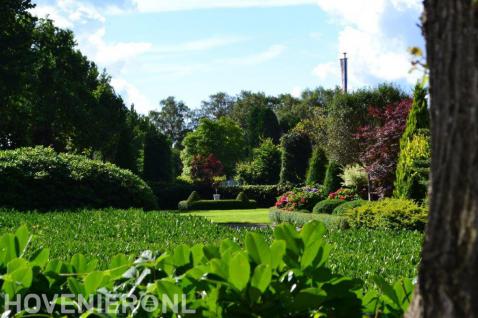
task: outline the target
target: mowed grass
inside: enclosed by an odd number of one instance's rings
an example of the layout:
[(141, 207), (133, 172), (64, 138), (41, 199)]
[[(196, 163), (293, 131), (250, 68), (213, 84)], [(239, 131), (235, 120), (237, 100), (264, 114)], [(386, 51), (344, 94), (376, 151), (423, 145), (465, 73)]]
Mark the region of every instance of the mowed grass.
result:
[[(180, 244), (214, 243), (226, 238), (233, 239), (242, 245), (245, 235), (250, 229), (234, 229), (227, 226), (215, 224), (203, 217), (173, 213), (159, 212), (145, 212), (138, 210), (85, 210), (73, 212), (29, 213), (14, 212), (0, 209), (0, 234), (11, 232), (25, 223), (35, 236), (32, 247), (50, 247), (52, 258), (67, 259), (79, 252), (91, 258), (97, 258), (103, 268), (113, 256), (120, 253), (136, 255), (145, 250), (162, 251), (171, 249)], [(332, 248), (327, 265), (335, 272), (363, 280), (368, 288), (374, 285), (372, 277), (377, 274), (391, 283), (402, 277), (415, 278), (423, 237), (422, 233), (406, 231), (399, 232), (358, 229), (339, 230), (330, 228), (325, 238)], [(249, 215), (249, 223), (266, 223), (262, 217), (269, 217), (267, 208), (265, 216), (257, 217), (265, 212), (260, 209), (242, 213), (241, 219)], [(272, 229), (257, 230), (269, 239), (272, 235)], [(230, 215), (226, 221), (235, 223), (241, 220), (238, 215), (234, 220)], [(198, 213), (212, 213), (203, 211)]]
[[(50, 247), (52, 258), (67, 259), (78, 252), (90, 257), (97, 258), (101, 266), (105, 266), (110, 258), (120, 253), (131, 255), (138, 255), (145, 250), (162, 251), (170, 249), (180, 244), (213, 243), (228, 238), (242, 242), (247, 229), (235, 229), (214, 224), (204, 218), (189, 216), (180, 216), (176, 214), (163, 212), (144, 212), (140, 210), (121, 210), (108, 209), (104, 210), (87, 210), (67, 212), (35, 213), (25, 213), (0, 210), (0, 234), (13, 231), (24, 223), (35, 236), (33, 247)], [(260, 230), (270, 236), (270, 230)]]
[(244, 210), (218, 210), (196, 211), (189, 212), (185, 213), (181, 213), (181, 215), (192, 216), (201, 216), (206, 218), (215, 223), (241, 223), (270, 224), (271, 222), (269, 216), (269, 209), (248, 209)]

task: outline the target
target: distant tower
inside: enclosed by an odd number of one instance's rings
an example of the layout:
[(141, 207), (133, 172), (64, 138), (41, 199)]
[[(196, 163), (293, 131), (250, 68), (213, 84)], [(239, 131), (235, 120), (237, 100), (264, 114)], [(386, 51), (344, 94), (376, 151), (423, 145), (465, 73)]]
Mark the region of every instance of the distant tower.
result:
[(347, 53), (344, 52), (344, 58), (340, 59), (341, 68), (342, 80), (342, 89), (345, 94), (347, 93), (348, 85), (348, 62)]

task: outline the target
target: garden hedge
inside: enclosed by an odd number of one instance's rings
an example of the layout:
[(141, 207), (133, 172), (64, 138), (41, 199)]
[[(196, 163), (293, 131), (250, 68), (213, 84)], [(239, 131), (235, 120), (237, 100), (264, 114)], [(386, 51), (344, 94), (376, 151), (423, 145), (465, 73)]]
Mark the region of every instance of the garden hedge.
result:
[(345, 226), (346, 222), (345, 223), (346, 218), (339, 216), (327, 214), (316, 214), (297, 212), (286, 211), (280, 209), (272, 208), (269, 213), (269, 217), (272, 223), (278, 224), (285, 223), (289, 223), (293, 224), (297, 226), (302, 226), (307, 223), (311, 221), (316, 220), (320, 221), (325, 224), (327, 228), (341, 228)]
[(318, 214), (318, 213), (327, 214), (332, 214), (335, 208), (347, 202), (347, 201), (342, 200), (338, 199), (326, 199), (324, 200), (319, 202), (315, 205), (313, 209), (313, 213)]
[(346, 215), (349, 223), (351, 227), (362, 227), (376, 229), (389, 229), (400, 230), (402, 229), (423, 231), (427, 222), (428, 214), (427, 208), (419, 205), (412, 200), (402, 199), (383, 199), (385, 200), (367, 202), (356, 208), (351, 209)]
[(39, 146), (34, 148), (22, 148), (11, 150), (0, 151), (0, 202), (0, 206), (22, 210), (54, 210), (82, 208), (103, 208), (107, 207), (124, 208), (136, 207), (151, 210), (157, 207), (156, 199), (149, 186), (137, 176), (128, 170), (121, 169), (112, 164), (90, 159), (83, 156), (63, 153), (57, 153), (52, 149)]
[(224, 200), (199, 200), (190, 202), (186, 201), (188, 200), (179, 202), (178, 209), (183, 211), (188, 210), (223, 210), (246, 209), (252, 209), (257, 208), (257, 203), (253, 200), (244, 201), (233, 199), (226, 199)]
[[(171, 184), (152, 183), (151, 186), (158, 199), (159, 209), (169, 209), (176, 210), (180, 201), (188, 198), (192, 191), (197, 191), (202, 198), (212, 198), (214, 191), (211, 187), (204, 185), (189, 184), (184, 182), (179, 182)], [(240, 192), (244, 192), (248, 198), (256, 201), (258, 207), (265, 208), (273, 207), (278, 197), (284, 193), (293, 189), (293, 185), (243, 185), (245, 186), (221, 187), (217, 190), (223, 199), (235, 199)]]

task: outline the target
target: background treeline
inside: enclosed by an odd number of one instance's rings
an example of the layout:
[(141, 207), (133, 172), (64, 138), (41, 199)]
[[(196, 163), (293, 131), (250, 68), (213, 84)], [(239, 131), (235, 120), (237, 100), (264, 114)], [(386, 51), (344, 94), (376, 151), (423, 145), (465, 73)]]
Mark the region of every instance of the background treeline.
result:
[(287, 94), (272, 97), (260, 92), (243, 91), (234, 97), (222, 92), (211, 95), (199, 107), (191, 108), (172, 96), (159, 102), (159, 108), (146, 115), (137, 114), (133, 105), (128, 107), (112, 87), (109, 74), (99, 68), (77, 49), (73, 33), (56, 27), (49, 19), (36, 19), (27, 11), (33, 6), (29, 0), (13, 0), (0, 3), (0, 149), (12, 149), (35, 146), (51, 147), (56, 151), (83, 155), (89, 158), (112, 163), (141, 177), (156, 189), (159, 197), (164, 197), (168, 190), (187, 185), (200, 185), (215, 189), (224, 181), (233, 179), (242, 184), (253, 185), (323, 185), (328, 193), (334, 191), (345, 181), (341, 176), (357, 164), (366, 171), (374, 197), (397, 196), (424, 199), (429, 161), (426, 90), (418, 84), (413, 99), (393, 84), (385, 84), (344, 94), (338, 89), (315, 88), (306, 90), (298, 97)]

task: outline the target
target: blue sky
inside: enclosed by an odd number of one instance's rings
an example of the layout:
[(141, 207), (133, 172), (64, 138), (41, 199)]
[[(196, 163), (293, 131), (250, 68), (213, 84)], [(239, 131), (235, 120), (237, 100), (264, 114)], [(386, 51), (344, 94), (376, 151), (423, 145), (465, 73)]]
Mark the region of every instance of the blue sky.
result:
[(160, 100), (173, 95), (194, 109), (211, 94), (221, 91), (234, 95), (243, 90), (262, 91), (269, 94), (291, 93), (296, 96), (304, 89), (318, 86), (333, 87), (340, 84), (339, 56), (346, 50), (349, 55), (350, 87), (354, 89), (383, 82), (394, 82), (408, 90), (420, 74), (410, 74), (410, 58), (406, 49), (411, 46), (423, 46), (424, 42), (417, 24), (421, 10), (420, 0), (119, 0), (34, 0), (37, 6), (32, 13), (41, 17), (48, 15), (59, 26), (71, 29), (75, 32), (79, 48), (102, 68), (106, 68), (113, 78), (112, 84), (128, 104), (134, 103), (138, 111), (144, 113), (157, 108)]

